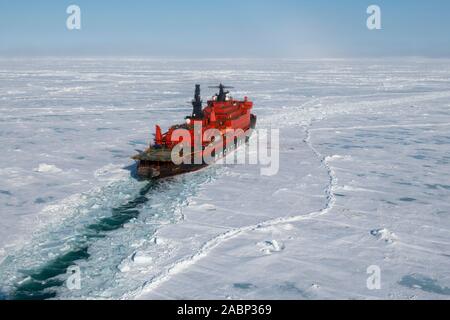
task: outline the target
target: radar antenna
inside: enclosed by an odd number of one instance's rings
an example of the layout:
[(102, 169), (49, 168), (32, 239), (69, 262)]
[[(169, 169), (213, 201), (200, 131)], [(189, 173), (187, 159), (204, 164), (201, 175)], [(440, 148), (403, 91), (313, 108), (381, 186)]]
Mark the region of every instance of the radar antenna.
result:
[(231, 92), (223, 90), (226, 89), (230, 89), (234, 87), (229, 86), (225, 86), (221, 83), (220, 82), (219, 86), (211, 86), (208, 88), (214, 88), (219, 89), (219, 93), (217, 95), (216, 93), (217, 101), (220, 102), (225, 102), (226, 100), (226, 96)]

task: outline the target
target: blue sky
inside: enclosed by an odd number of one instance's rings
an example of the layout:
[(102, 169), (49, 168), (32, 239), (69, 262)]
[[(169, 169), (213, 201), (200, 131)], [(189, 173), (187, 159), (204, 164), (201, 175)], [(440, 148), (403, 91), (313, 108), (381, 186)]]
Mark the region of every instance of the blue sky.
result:
[[(121, 1), (117, 0), (43, 0), (37, 1), (13, 0), (0, 0), (0, 55), (115, 55), (189, 57), (292, 57), (307, 58), (402, 56), (450, 57), (450, 1), (446, 0), (338, 0), (265, 0), (168, 0), (164, 1), (142, 0)], [(380, 5), (382, 12), (382, 30), (370, 31), (366, 28), (366, 8), (372, 4)], [(66, 8), (71, 4), (79, 5), (82, 12), (82, 30), (70, 31), (66, 29)]]

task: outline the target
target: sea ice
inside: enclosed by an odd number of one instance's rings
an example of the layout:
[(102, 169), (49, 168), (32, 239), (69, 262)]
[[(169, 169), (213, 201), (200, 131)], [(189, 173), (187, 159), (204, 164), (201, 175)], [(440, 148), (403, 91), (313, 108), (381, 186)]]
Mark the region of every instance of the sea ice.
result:
[[(449, 219), (450, 109), (450, 61), (441, 59), (343, 60), (177, 60), (134, 58), (88, 59), (12, 59), (0, 58), (0, 142), (3, 148), (0, 160), (0, 292), (11, 298), (30, 281), (28, 275), (59, 264), (58, 257), (76, 256), (71, 263), (78, 265), (83, 275), (82, 290), (71, 291), (64, 286), (44, 289), (46, 293), (54, 291), (54, 298), (114, 298), (147, 299), (161, 298), (348, 299), (392, 298), (449, 299)], [(258, 166), (221, 165), (153, 184), (135, 180), (130, 156), (147, 146), (154, 124), (158, 123), (164, 128), (183, 119), (192, 110), (187, 102), (195, 83), (202, 83), (204, 100), (213, 93), (207, 86), (219, 82), (234, 85), (234, 97), (248, 95), (254, 102), (259, 128), (280, 128), (280, 170), (274, 177), (261, 176)], [(380, 266), (382, 282), (380, 290), (369, 290), (366, 285), (368, 266)], [(65, 280), (63, 270), (56, 278)]]

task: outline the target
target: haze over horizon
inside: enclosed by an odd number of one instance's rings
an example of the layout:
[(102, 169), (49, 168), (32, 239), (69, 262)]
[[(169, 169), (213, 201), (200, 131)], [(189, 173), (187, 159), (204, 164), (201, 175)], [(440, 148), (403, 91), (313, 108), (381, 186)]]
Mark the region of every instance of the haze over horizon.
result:
[[(128, 3), (115, 0), (109, 1), (100, 0), (95, 2), (84, 0), (64, 1), (50, 0), (29, 3), (22, 0), (11, 2), (0, 0), (0, 56), (145, 56), (182, 58), (232, 58), (236, 57), (259, 58), (340, 58), (418, 56), (427, 57), (450, 57), (450, 42), (447, 34), (450, 29), (450, 2), (443, 0), (428, 1), (346, 0), (331, 3), (325, 0), (311, 1), (300, 0), (268, 1), (249, 0), (245, 1), (230, 0), (226, 2), (194, 0), (189, 2), (177, 0), (163, 2), (151, 1), (135, 1)], [(366, 27), (367, 7), (373, 3), (381, 7), (382, 30), (371, 30)], [(67, 7), (76, 3), (81, 9), (81, 30), (71, 30), (66, 29)]]

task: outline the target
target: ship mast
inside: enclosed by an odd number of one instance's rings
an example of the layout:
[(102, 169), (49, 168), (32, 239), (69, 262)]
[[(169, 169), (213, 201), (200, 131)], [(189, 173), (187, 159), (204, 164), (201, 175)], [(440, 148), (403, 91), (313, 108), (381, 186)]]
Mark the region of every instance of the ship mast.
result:
[(192, 118), (195, 119), (201, 119), (204, 117), (202, 107), (202, 102), (200, 94), (200, 86), (201, 85), (197, 84), (195, 86), (195, 93), (193, 101), (192, 99), (193, 111)]

